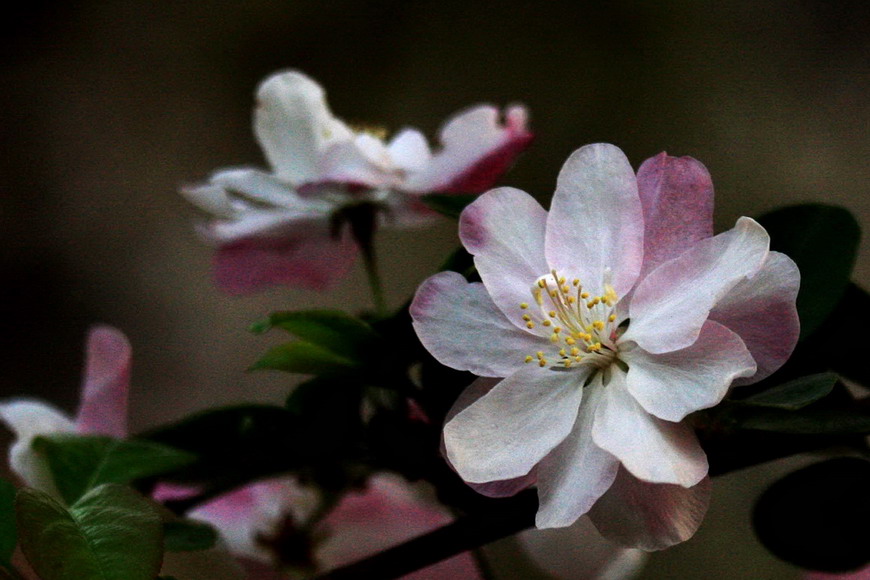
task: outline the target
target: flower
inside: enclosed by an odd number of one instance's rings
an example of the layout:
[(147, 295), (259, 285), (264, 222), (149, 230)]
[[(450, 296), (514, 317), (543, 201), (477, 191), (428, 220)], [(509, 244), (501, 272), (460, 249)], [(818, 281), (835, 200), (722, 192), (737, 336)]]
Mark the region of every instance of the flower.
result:
[(502, 125), (498, 108), (480, 104), (452, 117), (440, 131), (441, 149), (433, 154), (424, 136), (415, 129), (404, 128), (386, 143), (382, 130), (354, 129), (332, 115), (320, 85), (298, 71), (287, 71), (268, 77), (257, 89), (254, 131), (272, 170), (267, 172), (251, 168), (218, 170), (206, 184), (184, 188), (181, 192), (193, 203), (213, 216), (213, 220), (201, 230), (205, 237), (219, 247), (214, 264), (217, 284), (230, 293), (246, 293), (266, 285), (283, 284), (322, 289), (348, 272), (357, 251), (348, 234), (335, 227), (343, 209), (367, 203), (378, 207), (381, 220), (387, 218), (402, 226), (428, 220), (431, 214), (418, 199), (424, 193), (478, 193), (490, 187), (531, 140), (524, 107), (509, 107)]
[(775, 371), (791, 353), (799, 334), (795, 303), (800, 275), (791, 259), (770, 250), (766, 231), (751, 218), (741, 217), (732, 230), (712, 236), (712, 184), (705, 168), (694, 159), (660, 155), (644, 162), (636, 177), (623, 153), (613, 145), (595, 143), (575, 151), (563, 166), (549, 213), (523, 191), (504, 187), (484, 194), (461, 214), (460, 239), (473, 258), (483, 283), (469, 283), (459, 274), (444, 271), (421, 284), (410, 309), (416, 331), (424, 346), (443, 364), (481, 376), (471, 387), (475, 399), (444, 424), (446, 457), (466, 482), (515, 489), (536, 482), (540, 504), (535, 523), (539, 528), (564, 527), (587, 513), (603, 536), (645, 550), (660, 549), (690, 538), (702, 520), (709, 499), (708, 460), (685, 416), (721, 402), (731, 384), (757, 381)]

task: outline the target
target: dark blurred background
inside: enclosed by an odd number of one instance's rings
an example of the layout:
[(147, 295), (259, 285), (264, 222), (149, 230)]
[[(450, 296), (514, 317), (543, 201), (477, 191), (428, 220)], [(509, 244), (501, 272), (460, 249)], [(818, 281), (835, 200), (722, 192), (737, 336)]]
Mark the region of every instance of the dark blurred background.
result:
[[(134, 349), (133, 426), (140, 429), (222, 401), (281, 401), (291, 383), (286, 377), (242, 372), (274, 338), (249, 336), (246, 325), (272, 309), (338, 305), (353, 310), (370, 305), (364, 275), (359, 269), (330, 294), (279, 289), (248, 298), (226, 298), (210, 286), (210, 249), (199, 242), (190, 225), (193, 213), (176, 193), (179, 185), (199, 181), (220, 166), (265, 164), (249, 127), (253, 89), (264, 76), (281, 68), (300, 68), (325, 86), (334, 112), (347, 120), (392, 127), (418, 126), (432, 136), (445, 117), (471, 104), (523, 102), (529, 107), (537, 140), (503, 181), (548, 199), (561, 164), (572, 150), (591, 141), (609, 141), (621, 146), (635, 165), (660, 151), (696, 157), (710, 168), (717, 190), (717, 227), (729, 228), (740, 215), (755, 216), (777, 206), (813, 200), (846, 206), (868, 227), (870, 210), (867, 194), (870, 114), (870, 3), (863, 1), (576, 2), (358, 1), (135, 2), (116, 0), (55, 2), (44, 0), (21, 4), (0, 22), (3, 88), (0, 92), (0, 344), (5, 355), (0, 370), (0, 395), (39, 395), (71, 411), (77, 399), (84, 335), (95, 321), (116, 325), (130, 336)], [(769, 557), (752, 537), (747, 517), (754, 497), (786, 464), (775, 464), (720, 478), (711, 514), (694, 541), (654, 557), (643, 578), (793, 578), (798, 571)], [(379, 239), (391, 305), (399, 306), (457, 243), (453, 222), (415, 232), (387, 232)], [(870, 287), (870, 256), (864, 243), (854, 278)]]

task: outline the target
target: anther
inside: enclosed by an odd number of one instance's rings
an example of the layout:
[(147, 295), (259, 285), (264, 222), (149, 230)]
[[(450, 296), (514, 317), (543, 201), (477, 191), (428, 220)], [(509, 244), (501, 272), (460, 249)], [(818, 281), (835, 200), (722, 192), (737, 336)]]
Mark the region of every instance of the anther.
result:
[(529, 307), (528, 303), (524, 302), (519, 304), (521, 309), (526, 309)]
[(530, 355), (527, 355), (524, 360), (525, 363), (530, 363), (535, 358)]

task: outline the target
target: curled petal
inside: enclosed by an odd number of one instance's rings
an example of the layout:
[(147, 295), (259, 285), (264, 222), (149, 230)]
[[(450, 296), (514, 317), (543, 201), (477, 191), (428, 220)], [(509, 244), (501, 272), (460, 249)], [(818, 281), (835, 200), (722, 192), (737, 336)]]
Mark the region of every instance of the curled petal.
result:
[(120, 438), (127, 437), (127, 408), (132, 351), (126, 336), (120, 330), (107, 326), (98, 326), (91, 330), (88, 337), (85, 368), (81, 399), (76, 421), (77, 430), (82, 433), (100, 434)]
[(710, 313), (710, 319), (721, 323), (738, 334), (747, 346), (757, 365), (757, 373), (747, 378), (737, 378), (735, 385), (753, 383), (761, 380), (776, 371), (790, 356), (796, 344), (800, 331), (800, 326), (795, 303), (800, 283), (800, 273), (792, 260), (779, 252), (770, 252), (764, 266), (753, 276), (737, 284), (716, 306)]
[(403, 129), (392, 138), (388, 145), (388, 149), (394, 165), (399, 169), (409, 172), (418, 171), (424, 168), (430, 162), (432, 155), (425, 137), (421, 132), (415, 129)]
[(755, 362), (740, 337), (729, 329), (715, 322), (707, 321), (704, 325), (697, 341), (687, 348), (663, 354), (649, 354), (639, 347), (624, 353), (623, 358), (629, 367), (626, 379), (628, 391), (646, 411), (665, 421), (680, 421), (689, 413), (716, 405), (723, 399), (734, 378), (752, 375), (755, 371)]
[[(548, 217), (546, 235), (546, 256), (550, 267), (569, 277), (578, 277), (592, 295), (605, 294), (605, 284), (609, 282), (619, 296), (624, 296), (632, 288), (640, 271), (643, 258), (643, 216), (634, 173), (623, 152), (615, 146), (607, 144), (593, 144), (581, 148), (573, 153), (562, 167)], [(608, 281), (606, 272), (610, 271), (613, 277)]]
[(442, 364), (458, 370), (467, 370), (477, 375), (487, 377), (504, 377), (510, 375), (523, 365), (524, 355), (539, 350), (542, 340), (520, 330), (510, 323), (492, 301), (482, 284), (466, 282), (464, 277), (454, 272), (442, 272), (426, 280), (419, 288), (410, 308), (413, 324), (419, 338), (428, 351)]
[(682, 349), (695, 342), (711, 310), (739, 283), (759, 271), (768, 255), (769, 237), (763, 227), (750, 218), (741, 217), (733, 229), (713, 237), (701, 241), (685, 252), (655, 269), (640, 282), (633, 295), (629, 309), (631, 324), (622, 339), (626, 341), (633, 340), (648, 352), (657, 354)]
[(711, 489), (710, 479), (705, 477), (697, 484), (688, 488), (676, 485), (650, 483), (637, 479), (625, 469), (621, 468), (612, 486), (592, 508), (589, 515), (599, 532), (606, 538), (617, 543), (647, 551), (661, 550), (691, 538), (699, 527), (708, 508)]
[(324, 181), (372, 187), (385, 187), (396, 186), (400, 183), (395, 167), (387, 149), (379, 139), (364, 133), (358, 135), (351, 140), (334, 144), (327, 149), (319, 160), (318, 167), (319, 179)]
[(690, 487), (696, 485), (707, 474), (708, 466), (706, 455), (700, 446), (693, 430), (689, 425), (664, 421), (648, 414), (627, 390), (624, 373), (614, 365), (611, 369), (611, 379), (604, 389), (605, 393), (595, 413), (592, 435), (595, 444), (614, 455), (635, 477), (651, 483), (667, 483)]
[(582, 395), (582, 385), (589, 370), (579, 369), (575, 372), (553, 372), (535, 365), (525, 367), (503, 380), (485, 395), (459, 413), (444, 426), (444, 437), (448, 459), (465, 481), (476, 483), (507, 480), (523, 476), (568, 435), (574, 423)]

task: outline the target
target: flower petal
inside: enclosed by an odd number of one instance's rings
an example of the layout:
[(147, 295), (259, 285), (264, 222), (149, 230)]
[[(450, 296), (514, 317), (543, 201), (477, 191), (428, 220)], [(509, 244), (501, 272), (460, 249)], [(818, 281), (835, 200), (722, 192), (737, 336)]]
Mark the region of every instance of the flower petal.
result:
[(625, 296), (633, 285), (640, 271), (643, 258), (643, 216), (634, 173), (623, 152), (615, 146), (607, 144), (593, 144), (580, 148), (571, 155), (560, 172), (546, 227), (546, 255), (549, 266), (569, 278), (579, 277), (583, 285), (594, 295), (605, 293), (606, 269), (612, 272), (611, 284), (619, 296)]
[(330, 145), (320, 159), (318, 165), (319, 179), (323, 181), (375, 187), (385, 187), (399, 185), (399, 172), (393, 164), (388, 151), (382, 141), (370, 135), (362, 133), (351, 140)]
[(625, 373), (614, 365), (611, 369), (611, 379), (604, 389), (605, 393), (596, 410), (592, 434), (595, 444), (614, 455), (635, 477), (651, 483), (669, 483), (688, 487), (696, 485), (708, 473), (707, 459), (691, 427), (687, 424), (664, 421), (647, 413), (626, 389)]
[(549, 270), (544, 256), (544, 235), (547, 212), (529, 194), (513, 188), (499, 188), (482, 195), (465, 209), (460, 216), (459, 229), (460, 239), (467, 250), (474, 255), (475, 265), (489, 294), (496, 305), (507, 317), (510, 322), (525, 330), (520, 303), (532, 301), (531, 288), (539, 276), (546, 274)]
[(568, 528), (550, 529), (533, 529), (522, 532), (517, 536), (525, 551), (539, 568), (556, 578), (563, 580), (585, 579), (590, 580), (628, 580), (637, 576), (648, 558), (643, 551), (623, 547), (602, 537), (588, 517), (582, 517)]
[(455, 272), (442, 272), (429, 278), (420, 286), (410, 307), (413, 324), (418, 336), (425, 347), (439, 362), (454, 369), (470, 371), (478, 376), (491, 377), (506, 377), (522, 367), (525, 356), (533, 353), (540, 349), (544, 341), (518, 329), (507, 320), (502, 312), (498, 310), (481, 283), (468, 283), (463, 276)]
[(329, 144), (350, 139), (353, 133), (344, 123), (333, 116), (326, 103), (323, 89), (310, 78), (297, 71), (290, 71), (269, 76), (258, 88), (257, 92), (254, 125), (255, 133), (265, 155), (278, 177), (296, 184), (317, 180), (317, 163), (320, 154)]
[(621, 544), (649, 551), (661, 550), (691, 538), (702, 522), (709, 503), (711, 488), (710, 478), (705, 477), (698, 484), (688, 488), (676, 485), (650, 483), (637, 479), (622, 467), (612, 486), (592, 508), (589, 515), (598, 530), (604, 537)]
[(76, 419), (76, 426), (80, 433), (107, 435), (118, 438), (124, 438), (127, 434), (127, 409), (132, 351), (128, 339), (120, 330), (107, 326), (98, 326), (91, 330), (88, 337), (85, 368), (81, 399)]
[(708, 320), (703, 326), (697, 341), (687, 348), (663, 354), (651, 354), (638, 347), (620, 355), (629, 367), (626, 379), (628, 391), (647, 412), (666, 421), (680, 421), (689, 413), (714, 406), (724, 398), (733, 380), (738, 377), (751, 376), (755, 371), (755, 362), (740, 337), (724, 326)]
[(572, 372), (558, 372), (535, 367), (525, 367), (503, 380), (490, 391), (456, 416), (445, 425), (444, 436), (448, 458), (464, 481), (476, 483), (506, 480), (526, 475), (538, 462), (568, 435), (574, 423), (582, 396), (582, 384), (586, 377), (582, 369)]
[(663, 153), (645, 161), (640, 167), (637, 174), (638, 188), (644, 216), (644, 272), (648, 272), (661, 263), (676, 257), (696, 242), (713, 236), (713, 185), (708, 171), (700, 162), (690, 157), (673, 157)]
[(800, 331), (800, 326), (795, 302), (800, 284), (800, 274), (797, 267), (791, 259), (779, 252), (770, 252), (764, 266), (753, 276), (738, 283), (717, 304), (710, 314), (710, 319), (719, 322), (738, 334), (746, 345), (756, 362), (758, 370), (753, 376), (736, 380), (735, 385), (754, 383), (767, 377), (779, 368), (790, 356), (796, 344)]
[(418, 171), (424, 168), (430, 162), (432, 155), (425, 137), (421, 132), (415, 129), (405, 128), (395, 135), (388, 144), (389, 153), (395, 166), (405, 171)]
[(539, 507), (536, 518), (536, 528), (566, 527), (571, 525), (581, 516), (587, 513), (596, 500), (611, 486), (619, 465), (615, 457), (594, 444), (591, 434), (595, 413), (604, 393), (599, 373), (584, 390), (584, 398), (571, 433), (552, 451), (543, 459), (538, 467), (538, 487)]
[(524, 107), (514, 106), (506, 111), (504, 125), (500, 121), (500, 112), (495, 106), (481, 105), (457, 114), (444, 125), (439, 136), (443, 148), (433, 155), (429, 164), (423, 170), (409, 174), (404, 189), (415, 192), (476, 193), (489, 189), (508, 168), (516, 157), (530, 144), (533, 135), (526, 129), (527, 113)]
[(682, 349), (692, 344), (696, 339), (711, 310), (739, 283), (759, 271), (768, 255), (769, 237), (763, 227), (750, 218), (741, 217), (733, 229), (713, 237), (701, 241), (678, 257), (663, 264), (654, 270), (640, 282), (633, 295), (629, 309), (631, 324), (621, 340), (633, 340), (648, 352), (657, 354)]

